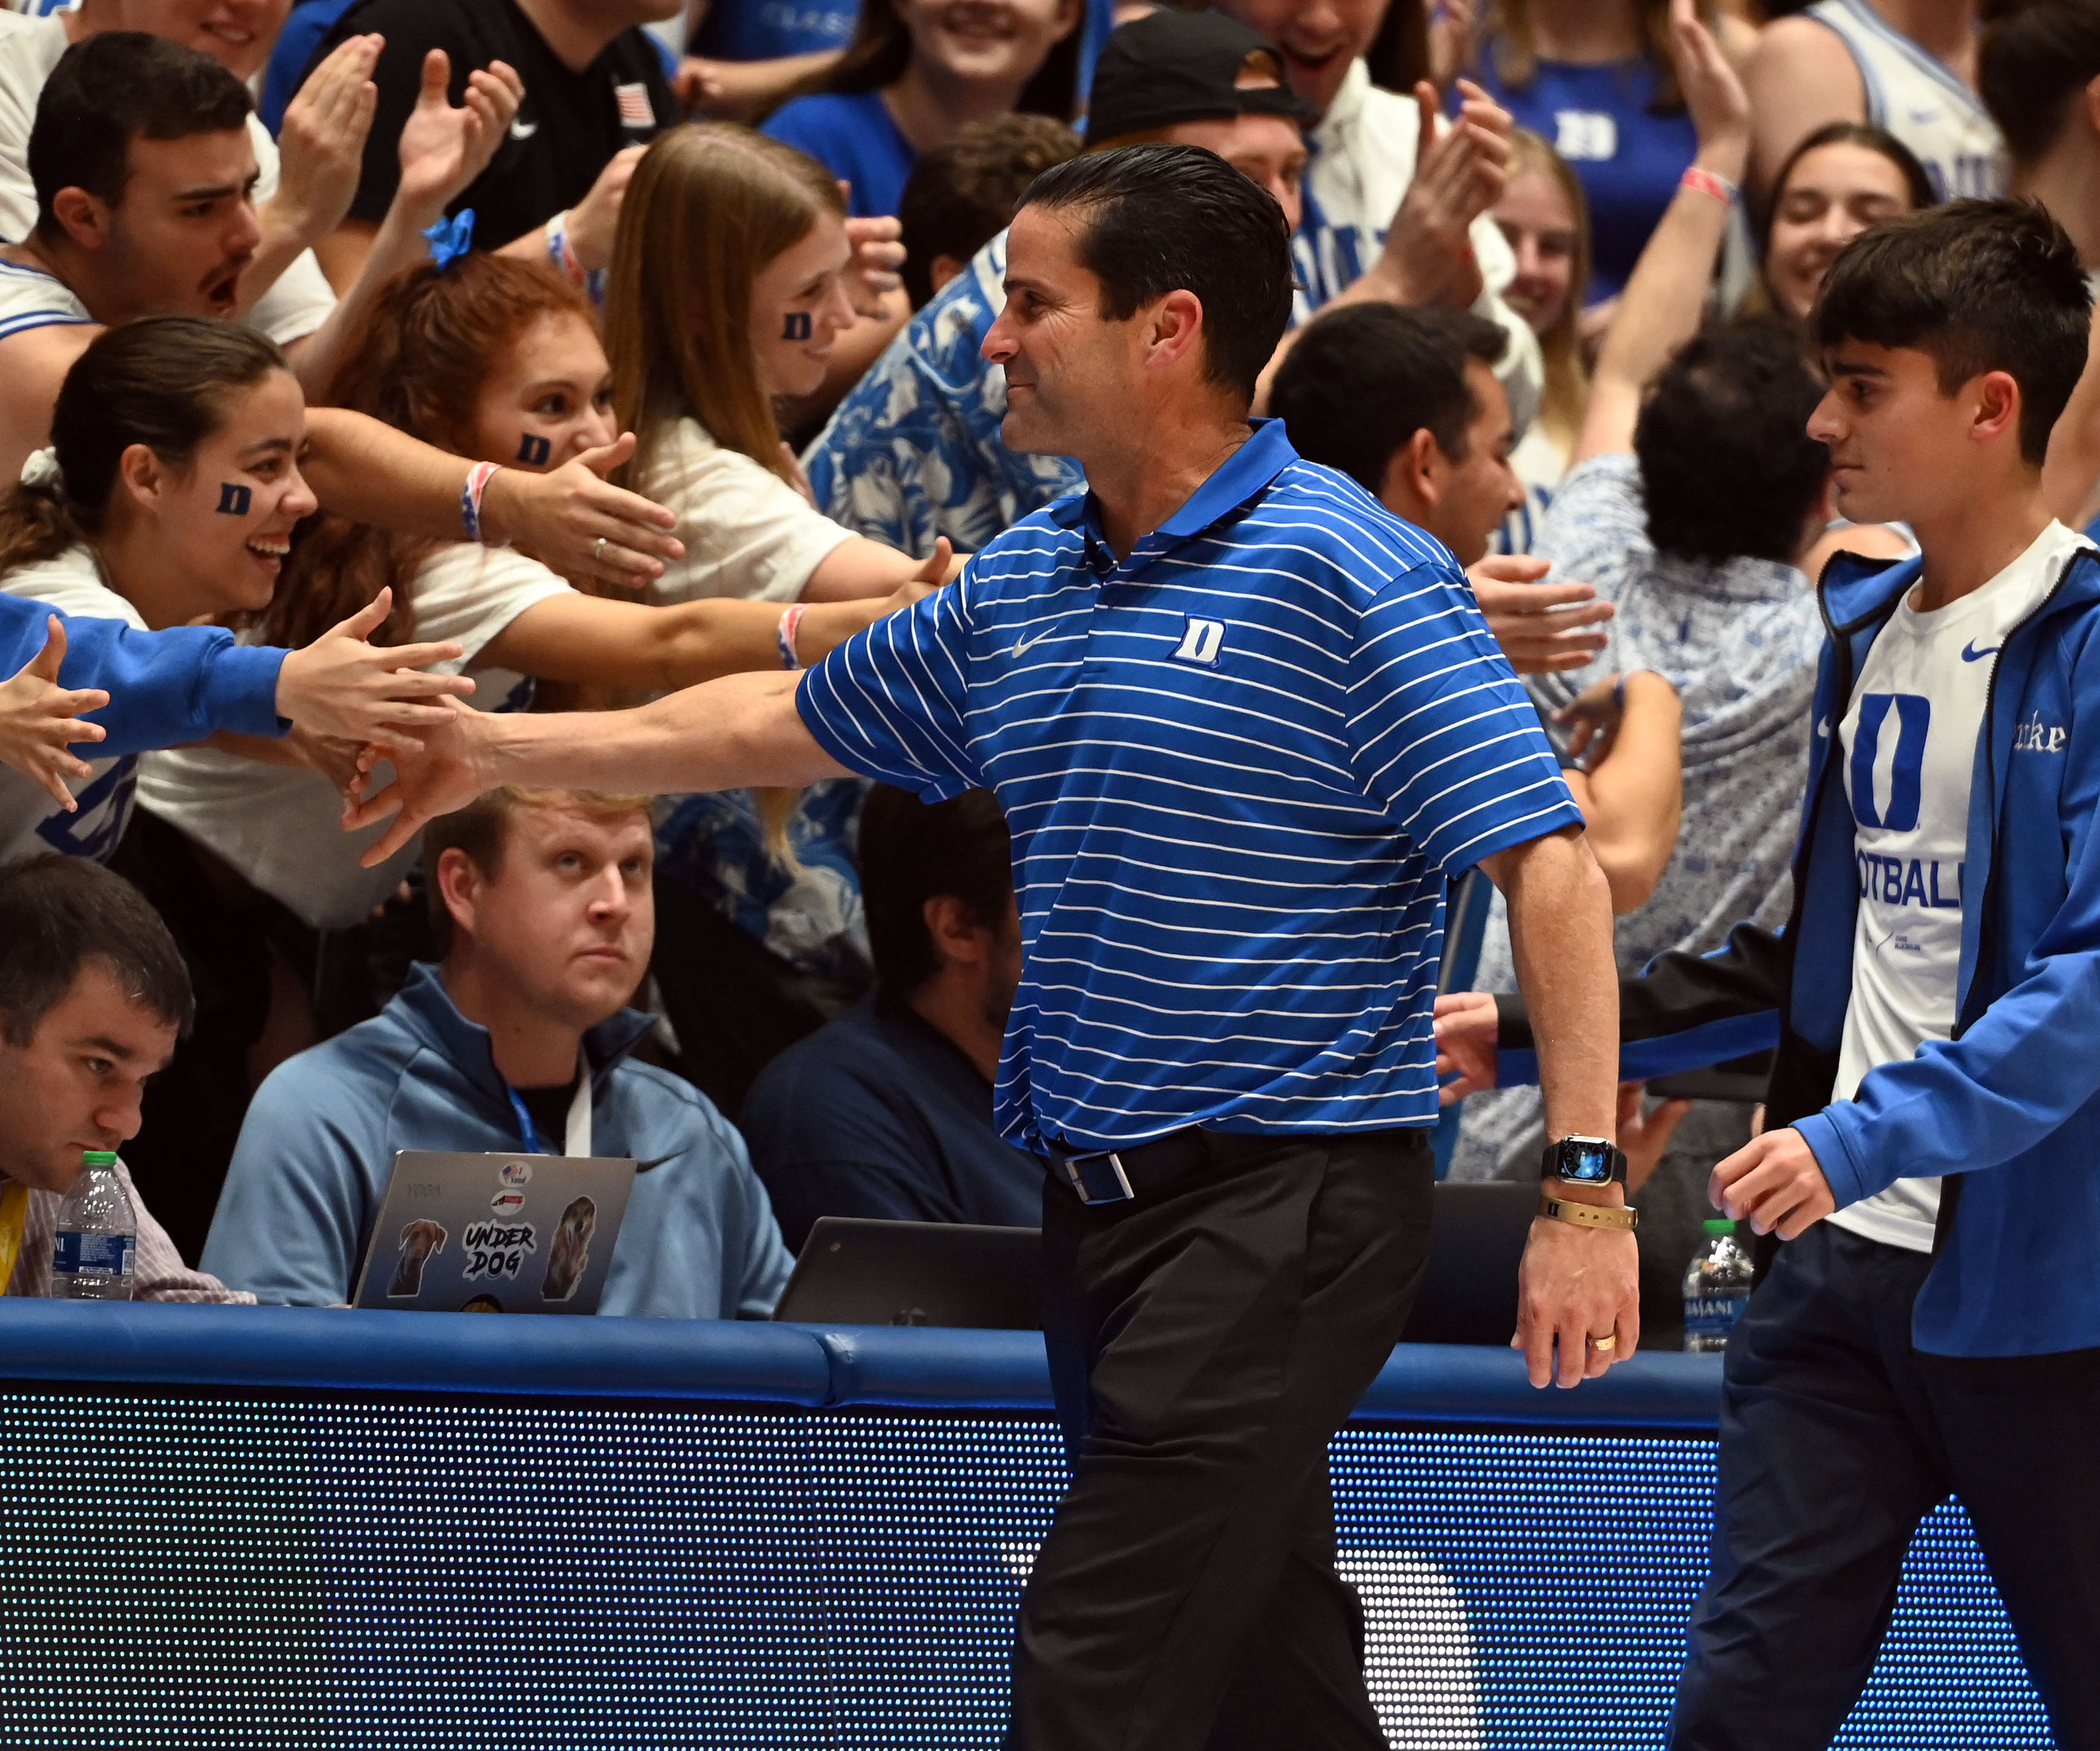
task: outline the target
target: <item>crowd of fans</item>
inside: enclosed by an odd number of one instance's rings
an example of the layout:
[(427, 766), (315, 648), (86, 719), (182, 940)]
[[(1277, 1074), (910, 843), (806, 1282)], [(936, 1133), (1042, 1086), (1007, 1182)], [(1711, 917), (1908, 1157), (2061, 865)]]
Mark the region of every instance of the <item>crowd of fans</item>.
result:
[[(602, 1298), (607, 1313), (763, 1317), (822, 1215), (1033, 1224), (1042, 1167), (994, 1130), (992, 1090), (1023, 944), (1004, 822), (987, 792), (933, 804), (858, 781), (660, 799), (501, 789), (372, 870), (338, 820), (355, 769), (455, 708), (545, 711), (628, 703), (728, 672), (802, 665), (955, 577), (972, 549), (1083, 482), (1074, 464), (1004, 448), (1004, 373), (980, 349), (1004, 303), (1004, 227), (1032, 177), (1075, 154), (1153, 141), (1207, 147), (1272, 193), (1295, 230), (1297, 317), (1262, 377), (1258, 412), (1454, 554), (1555, 739), (1612, 893), (1622, 968), (1786, 917), (1821, 618), (1812, 580), (1831, 553), (1904, 554), (1909, 531), (1833, 519), (1808, 316), (1838, 252), (1876, 223), (1951, 197), (2014, 192), (2040, 200), (2100, 268), (2100, 0), (1820, 0), (1805, 7), (1718, 0), (1220, 0), (1207, 11), (1104, 0), (885, 0), (807, 7), (740, 0), (20, 0), (0, 25), (0, 1173), (34, 1189), (10, 1294), (43, 1292), (53, 1209), (86, 1149), (121, 1147), (139, 1214), (142, 1295), (328, 1304), (348, 1299), (396, 1150), (545, 1148), (646, 1158)], [(1630, 1085), (1621, 1102), (1661, 1313), (1696, 1238), (1707, 1170), (1750, 1134), (1749, 1103), (1647, 1100)], [(1534, 1175), (1542, 1127), (1535, 1091), (1471, 1098), (1449, 1157), (1460, 1179)], [(2052, 436), (2046, 479), (2059, 517), (2083, 527), (2100, 473), (2100, 380), (2089, 372)], [(1508, 990), (1514, 969), (1498, 912), (1457, 988)]]

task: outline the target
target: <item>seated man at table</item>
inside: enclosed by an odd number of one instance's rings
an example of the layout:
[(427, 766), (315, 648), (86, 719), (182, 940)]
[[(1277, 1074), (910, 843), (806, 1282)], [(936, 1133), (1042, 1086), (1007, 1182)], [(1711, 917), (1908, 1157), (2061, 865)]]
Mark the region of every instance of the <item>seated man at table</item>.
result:
[(1036, 1227), (1040, 1220), (1043, 1163), (1001, 1139), (993, 1123), (993, 1081), (1021, 968), (1021, 941), (1006, 823), (991, 792), (975, 790), (929, 806), (902, 790), (876, 785), (862, 809), (858, 855), (876, 988), (838, 1020), (784, 1051), (756, 1080), (741, 1114), (746, 1138), (790, 1245), (799, 1250), (816, 1217), (829, 1215)]
[(690, 1318), (767, 1317), (792, 1265), (739, 1137), (705, 1097), (681, 1078), (629, 1057), (651, 1021), (624, 1005), (646, 975), (654, 937), (651, 823), (646, 798), (501, 788), (430, 824), (423, 848), (443, 960), (415, 967), (404, 989), (378, 1017), (285, 1062), (264, 1081), (249, 1109), (204, 1253), (211, 1269), (267, 1302), (332, 1305), (349, 1300), (397, 1150), (422, 1149), (632, 1156), (642, 1164), (605, 1281), (600, 1312)]
[[(51, 853), (0, 867), (0, 1294), (35, 1299), (50, 1295), (57, 1212), (82, 1171), (86, 1151), (115, 1151), (139, 1132), (144, 1082), (166, 1063), (195, 1010), (191, 986), (180, 953), (161, 917), (128, 881), (90, 859)], [(136, 1224), (134, 1299), (248, 1303), (254, 1299), (186, 1267), (172, 1241), (145, 1206), (120, 1159), (114, 1171), (130, 1197)]]

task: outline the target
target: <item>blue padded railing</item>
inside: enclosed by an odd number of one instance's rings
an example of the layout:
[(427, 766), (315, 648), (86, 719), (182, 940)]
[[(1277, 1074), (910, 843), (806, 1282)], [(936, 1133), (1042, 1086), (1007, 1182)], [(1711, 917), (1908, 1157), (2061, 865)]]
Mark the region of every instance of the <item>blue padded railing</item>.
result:
[[(0, 1379), (173, 1386), (690, 1399), (825, 1409), (873, 1405), (1039, 1411), (1052, 1403), (1040, 1334), (909, 1327), (827, 1327), (752, 1322), (452, 1314), (274, 1308), (93, 1303), (0, 1299)], [(1405, 1344), (1396, 1350), (1359, 1408), (1359, 1418), (1436, 1425), (1560, 1424), (1712, 1433), (1718, 1418), (1721, 1359), (1668, 1352), (1639, 1355), (1572, 1392), (1530, 1388), (1519, 1355), (1499, 1347)]]

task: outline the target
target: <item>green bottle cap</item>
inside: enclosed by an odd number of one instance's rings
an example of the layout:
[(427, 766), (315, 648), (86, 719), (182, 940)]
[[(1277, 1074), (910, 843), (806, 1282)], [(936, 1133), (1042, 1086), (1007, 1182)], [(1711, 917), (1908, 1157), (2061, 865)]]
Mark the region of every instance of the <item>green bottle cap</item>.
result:
[(1702, 1225), (1708, 1234), (1733, 1234), (1736, 1232), (1738, 1224), (1735, 1220), (1726, 1219), (1706, 1219)]
[(90, 1150), (83, 1153), (83, 1167), (112, 1167), (117, 1164), (118, 1158), (117, 1152)]

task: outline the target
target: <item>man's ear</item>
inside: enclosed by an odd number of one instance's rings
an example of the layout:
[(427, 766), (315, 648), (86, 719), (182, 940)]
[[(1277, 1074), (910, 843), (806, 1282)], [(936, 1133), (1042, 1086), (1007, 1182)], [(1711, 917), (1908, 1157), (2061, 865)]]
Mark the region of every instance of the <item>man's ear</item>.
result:
[(989, 957), (990, 933), (960, 897), (951, 894), (938, 894), (929, 897), (922, 904), (922, 915), (938, 959), (942, 965), (951, 963), (973, 967), (982, 964)]
[(51, 212), (73, 244), (84, 249), (98, 249), (106, 241), (108, 232), (110, 210), (96, 196), (80, 187), (70, 186), (60, 190), (52, 196)]
[(1147, 364), (1155, 365), (1175, 364), (1203, 345), (1203, 309), (1200, 300), (1187, 289), (1177, 289), (1166, 294), (1152, 310), (1146, 330)]
[(2097, 76), (2086, 84), (2084, 91), (2084, 110), (2088, 126), (2097, 134), (2100, 134), (2100, 76)]
[(1974, 385), (1975, 405), (1971, 432), (1980, 441), (1992, 441), (2010, 432), (2017, 442), (2023, 399), (2018, 382), (2008, 371), (1996, 370), (1983, 373)]
[(1383, 503), (1405, 516), (1418, 510), (1432, 509), (1440, 502), (1445, 461), (1434, 437), (1427, 426), (1418, 429), (1390, 455), (1378, 496)]
[(470, 936), (473, 933), (479, 894), (484, 883), (481, 871), (464, 850), (455, 845), (443, 851), (432, 876), (451, 918), (457, 934)]

